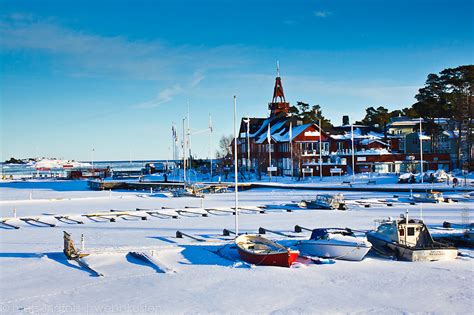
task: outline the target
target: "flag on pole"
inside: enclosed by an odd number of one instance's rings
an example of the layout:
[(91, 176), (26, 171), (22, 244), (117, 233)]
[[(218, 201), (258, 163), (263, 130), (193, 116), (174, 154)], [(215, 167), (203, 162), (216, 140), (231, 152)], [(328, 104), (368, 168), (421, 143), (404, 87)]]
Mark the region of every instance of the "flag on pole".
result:
[(267, 136), (267, 140), (270, 145), (271, 142), (271, 135), (270, 128), (270, 124), (268, 124)]

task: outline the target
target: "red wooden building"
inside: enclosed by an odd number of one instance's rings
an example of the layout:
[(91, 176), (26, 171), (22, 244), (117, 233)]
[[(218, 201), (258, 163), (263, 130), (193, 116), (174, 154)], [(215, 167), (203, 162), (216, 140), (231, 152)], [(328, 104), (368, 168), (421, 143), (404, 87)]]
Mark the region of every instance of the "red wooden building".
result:
[[(352, 142), (354, 142), (355, 169), (356, 173), (373, 171), (398, 173), (416, 169), (417, 161), (419, 166), (419, 156), (391, 152), (399, 144), (395, 139), (389, 139), (385, 143), (382, 135), (375, 132), (362, 133), (356, 125), (352, 132), (331, 135), (321, 130), (316, 122), (305, 124), (297, 117), (289, 114), (290, 103), (286, 101), (280, 76), (276, 77), (272, 101), (267, 105), (271, 116), (267, 118), (242, 118), (238, 138), (238, 162), (240, 167), (259, 172), (266, 172), (271, 171), (273, 175), (300, 176), (327, 176), (342, 173), (352, 173)], [(434, 169), (443, 168), (449, 171), (452, 167), (449, 159), (449, 155), (431, 154), (424, 154), (424, 169)]]

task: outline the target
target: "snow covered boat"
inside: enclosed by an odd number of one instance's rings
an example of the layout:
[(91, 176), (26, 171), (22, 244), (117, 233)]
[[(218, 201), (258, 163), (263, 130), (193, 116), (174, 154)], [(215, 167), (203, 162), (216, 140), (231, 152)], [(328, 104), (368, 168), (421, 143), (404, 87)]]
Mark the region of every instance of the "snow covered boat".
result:
[(354, 233), (349, 229), (345, 229), (314, 229), (309, 240), (304, 240), (297, 243), (298, 250), (307, 255), (320, 257), (354, 261), (361, 261), (372, 247), (365, 237), (364, 238), (356, 237)]
[(443, 222), (443, 226), (446, 226), (445, 233), (434, 233), (433, 238), (437, 241), (446, 242), (454, 244), (455, 246), (468, 248), (473, 249), (474, 247), (474, 222), (468, 225), (460, 224), (455, 224), (447, 222)]
[(416, 179), (414, 174), (410, 173), (403, 173), (405, 174), (401, 174), (398, 179), (398, 183), (412, 183), (416, 182)]
[(376, 230), (367, 232), (368, 241), (371, 242), (375, 251), (383, 255), (394, 256), (400, 260), (417, 261), (427, 261), (448, 260), (455, 259), (458, 253), (456, 248), (444, 243), (434, 241), (427, 227), (422, 220), (414, 219), (408, 219), (408, 215), (404, 216), (402, 214), (401, 218), (382, 221)]
[(270, 240), (258, 235), (240, 235), (235, 239), (235, 243), (237, 246), (240, 257), (245, 261), (252, 264), (259, 265), (290, 267), (295, 262), (299, 255), (299, 251), (295, 250), (291, 250)]
[(444, 198), (442, 193), (440, 192), (433, 191), (423, 194), (413, 194), (412, 198), (415, 202), (428, 203), (435, 203), (444, 202)]
[(346, 210), (347, 208), (342, 194), (337, 194), (333, 195), (327, 194), (323, 194), (319, 195), (316, 195), (316, 198), (311, 200), (302, 200), (299, 205), (306, 208), (311, 209), (324, 209), (331, 210), (335, 209), (340, 210)]

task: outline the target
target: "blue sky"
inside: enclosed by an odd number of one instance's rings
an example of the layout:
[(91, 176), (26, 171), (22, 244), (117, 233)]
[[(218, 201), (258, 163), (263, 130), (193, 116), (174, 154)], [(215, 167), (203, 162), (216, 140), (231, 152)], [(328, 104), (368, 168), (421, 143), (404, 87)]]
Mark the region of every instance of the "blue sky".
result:
[[(206, 129), (209, 114), (214, 123), (213, 152), (221, 135), (232, 133), (233, 95), (238, 95), (238, 116), (266, 117), (274, 83), (276, 60), (280, 61), (283, 84), (287, 98), (292, 104), (301, 101), (321, 105), (325, 116), (339, 125), (342, 115), (349, 115), (355, 120), (363, 118), (367, 106), (383, 106), (394, 109), (411, 106), (418, 88), (423, 86), (427, 74), (463, 64), (473, 64), (474, 54), (474, 1), (404, 1), (336, 1), (152, 1), (0, 1), (1, 74), (0, 78), (1, 124), (1, 160), (14, 157), (47, 156), (90, 161), (95, 148), (95, 160), (164, 159), (170, 156), (172, 122), (180, 126), (189, 106), (191, 130)], [(193, 155), (208, 157), (209, 137), (204, 133), (192, 136)]]

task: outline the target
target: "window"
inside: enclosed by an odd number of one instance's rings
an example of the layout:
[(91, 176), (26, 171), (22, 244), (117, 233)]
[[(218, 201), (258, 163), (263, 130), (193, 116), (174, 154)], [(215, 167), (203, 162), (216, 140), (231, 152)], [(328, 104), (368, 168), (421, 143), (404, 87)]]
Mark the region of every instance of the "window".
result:
[(324, 142), (322, 143), (323, 151), (328, 152), (329, 152), (329, 142)]
[(404, 229), (399, 229), (399, 234), (400, 236), (404, 236)]
[(407, 231), (407, 235), (410, 236), (414, 236), (415, 234), (415, 228), (413, 227), (408, 227)]

